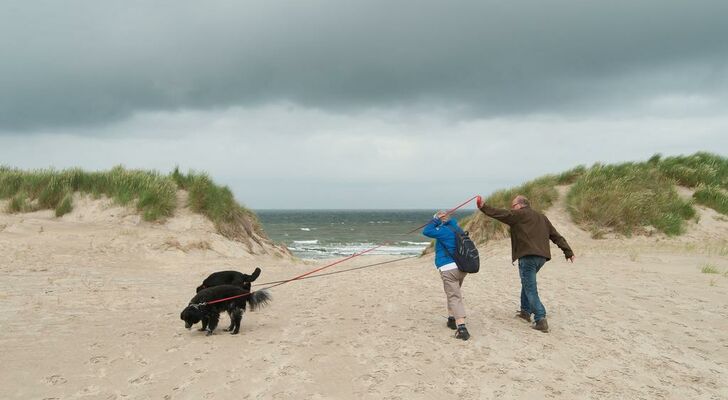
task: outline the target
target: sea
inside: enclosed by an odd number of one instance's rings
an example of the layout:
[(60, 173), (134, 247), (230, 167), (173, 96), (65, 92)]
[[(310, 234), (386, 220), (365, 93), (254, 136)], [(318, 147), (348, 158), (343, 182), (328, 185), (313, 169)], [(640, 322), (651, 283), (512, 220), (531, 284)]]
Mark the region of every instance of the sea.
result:
[[(412, 233), (406, 233), (429, 222), (434, 214), (434, 210), (255, 210), (266, 232), (271, 239), (288, 247), (295, 256), (306, 259), (315, 259), (345, 257), (382, 245), (365, 255), (387, 255), (398, 256), (419, 255), (430, 243), (430, 239), (422, 235), (420, 229)], [(459, 220), (471, 214), (472, 210), (454, 212), (454, 217)]]

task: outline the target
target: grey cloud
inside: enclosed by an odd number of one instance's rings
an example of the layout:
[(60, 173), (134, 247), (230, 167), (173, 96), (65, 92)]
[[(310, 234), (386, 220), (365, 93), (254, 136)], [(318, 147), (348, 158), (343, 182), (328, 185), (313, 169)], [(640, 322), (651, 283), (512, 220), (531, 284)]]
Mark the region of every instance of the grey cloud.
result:
[(478, 117), (509, 114), (561, 112), (588, 113), (598, 109), (619, 108), (657, 96), (679, 94), (715, 97), (724, 105), (728, 86), (728, 2), (711, 0), (685, 2), (643, 1), (580, 2), (570, 1), (364, 1), (356, 3), (323, 0), (282, 2), (257, 1), (239, 2), (80, 2), (3, 2), (0, 19), (0, 132), (27, 131), (56, 126), (81, 126), (107, 123), (139, 112), (221, 108), (289, 101), (310, 107), (344, 111), (418, 104), (454, 106)]

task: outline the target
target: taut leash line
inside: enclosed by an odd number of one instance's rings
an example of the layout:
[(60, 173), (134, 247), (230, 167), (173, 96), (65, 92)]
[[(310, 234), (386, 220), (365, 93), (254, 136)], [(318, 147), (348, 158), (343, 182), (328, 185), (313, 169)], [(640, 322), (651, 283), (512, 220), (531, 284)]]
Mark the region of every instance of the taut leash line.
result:
[[(357, 253), (310, 271), (287, 280), (273, 282), (269, 283), (272, 285), (248, 293), (210, 301), (200, 304), (204, 305), (217, 303), (237, 298), (248, 296), (258, 291), (270, 289), (294, 281), (304, 279), (315, 273), (339, 264), (370, 252), (377, 249), (386, 246), (392, 242), (387, 242)], [(448, 215), (461, 208), (478, 197), (476, 195), (452, 209), (448, 210), (444, 215)], [(409, 234), (421, 229), (427, 225), (427, 223), (406, 233)]]

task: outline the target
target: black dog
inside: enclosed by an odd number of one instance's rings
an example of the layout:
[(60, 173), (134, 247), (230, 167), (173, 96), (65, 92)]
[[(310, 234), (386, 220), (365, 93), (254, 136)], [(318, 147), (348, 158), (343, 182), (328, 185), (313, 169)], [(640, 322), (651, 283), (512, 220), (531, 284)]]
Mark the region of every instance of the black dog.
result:
[[(211, 335), (219, 323), (219, 314), (226, 310), (231, 320), (230, 328), (224, 329), (234, 335), (239, 333), (242, 316), (246, 308), (246, 304), (250, 305), (252, 311), (260, 308), (268, 303), (271, 299), (269, 293), (264, 290), (253, 292), (235, 285), (221, 285), (201, 290), (190, 300), (190, 304), (181, 312), (180, 318), (185, 321), (185, 327), (189, 329), (198, 322), (203, 322), (200, 331), (207, 331), (207, 335)], [(230, 296), (235, 298), (217, 302), (212, 301), (229, 298)]]
[(223, 271), (215, 272), (208, 276), (201, 285), (197, 287), (197, 293), (206, 288), (229, 284), (230, 285), (234, 285), (245, 288), (249, 291), (251, 287), (250, 283), (257, 279), (261, 272), (261, 268), (256, 268), (252, 275), (248, 275), (237, 271)]

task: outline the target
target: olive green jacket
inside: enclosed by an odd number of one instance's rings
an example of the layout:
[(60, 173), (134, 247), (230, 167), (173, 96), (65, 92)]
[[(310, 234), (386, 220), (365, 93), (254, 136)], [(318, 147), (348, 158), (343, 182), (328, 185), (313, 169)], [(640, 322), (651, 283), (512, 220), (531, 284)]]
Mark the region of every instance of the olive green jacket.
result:
[(485, 204), (479, 209), (485, 214), (510, 226), (512, 250), (512, 260), (514, 261), (524, 256), (534, 255), (545, 257), (547, 261), (551, 259), (549, 240), (553, 241), (564, 253), (566, 259), (571, 258), (574, 254), (564, 237), (559, 234), (546, 216), (528, 207), (517, 210), (511, 210), (495, 208)]

